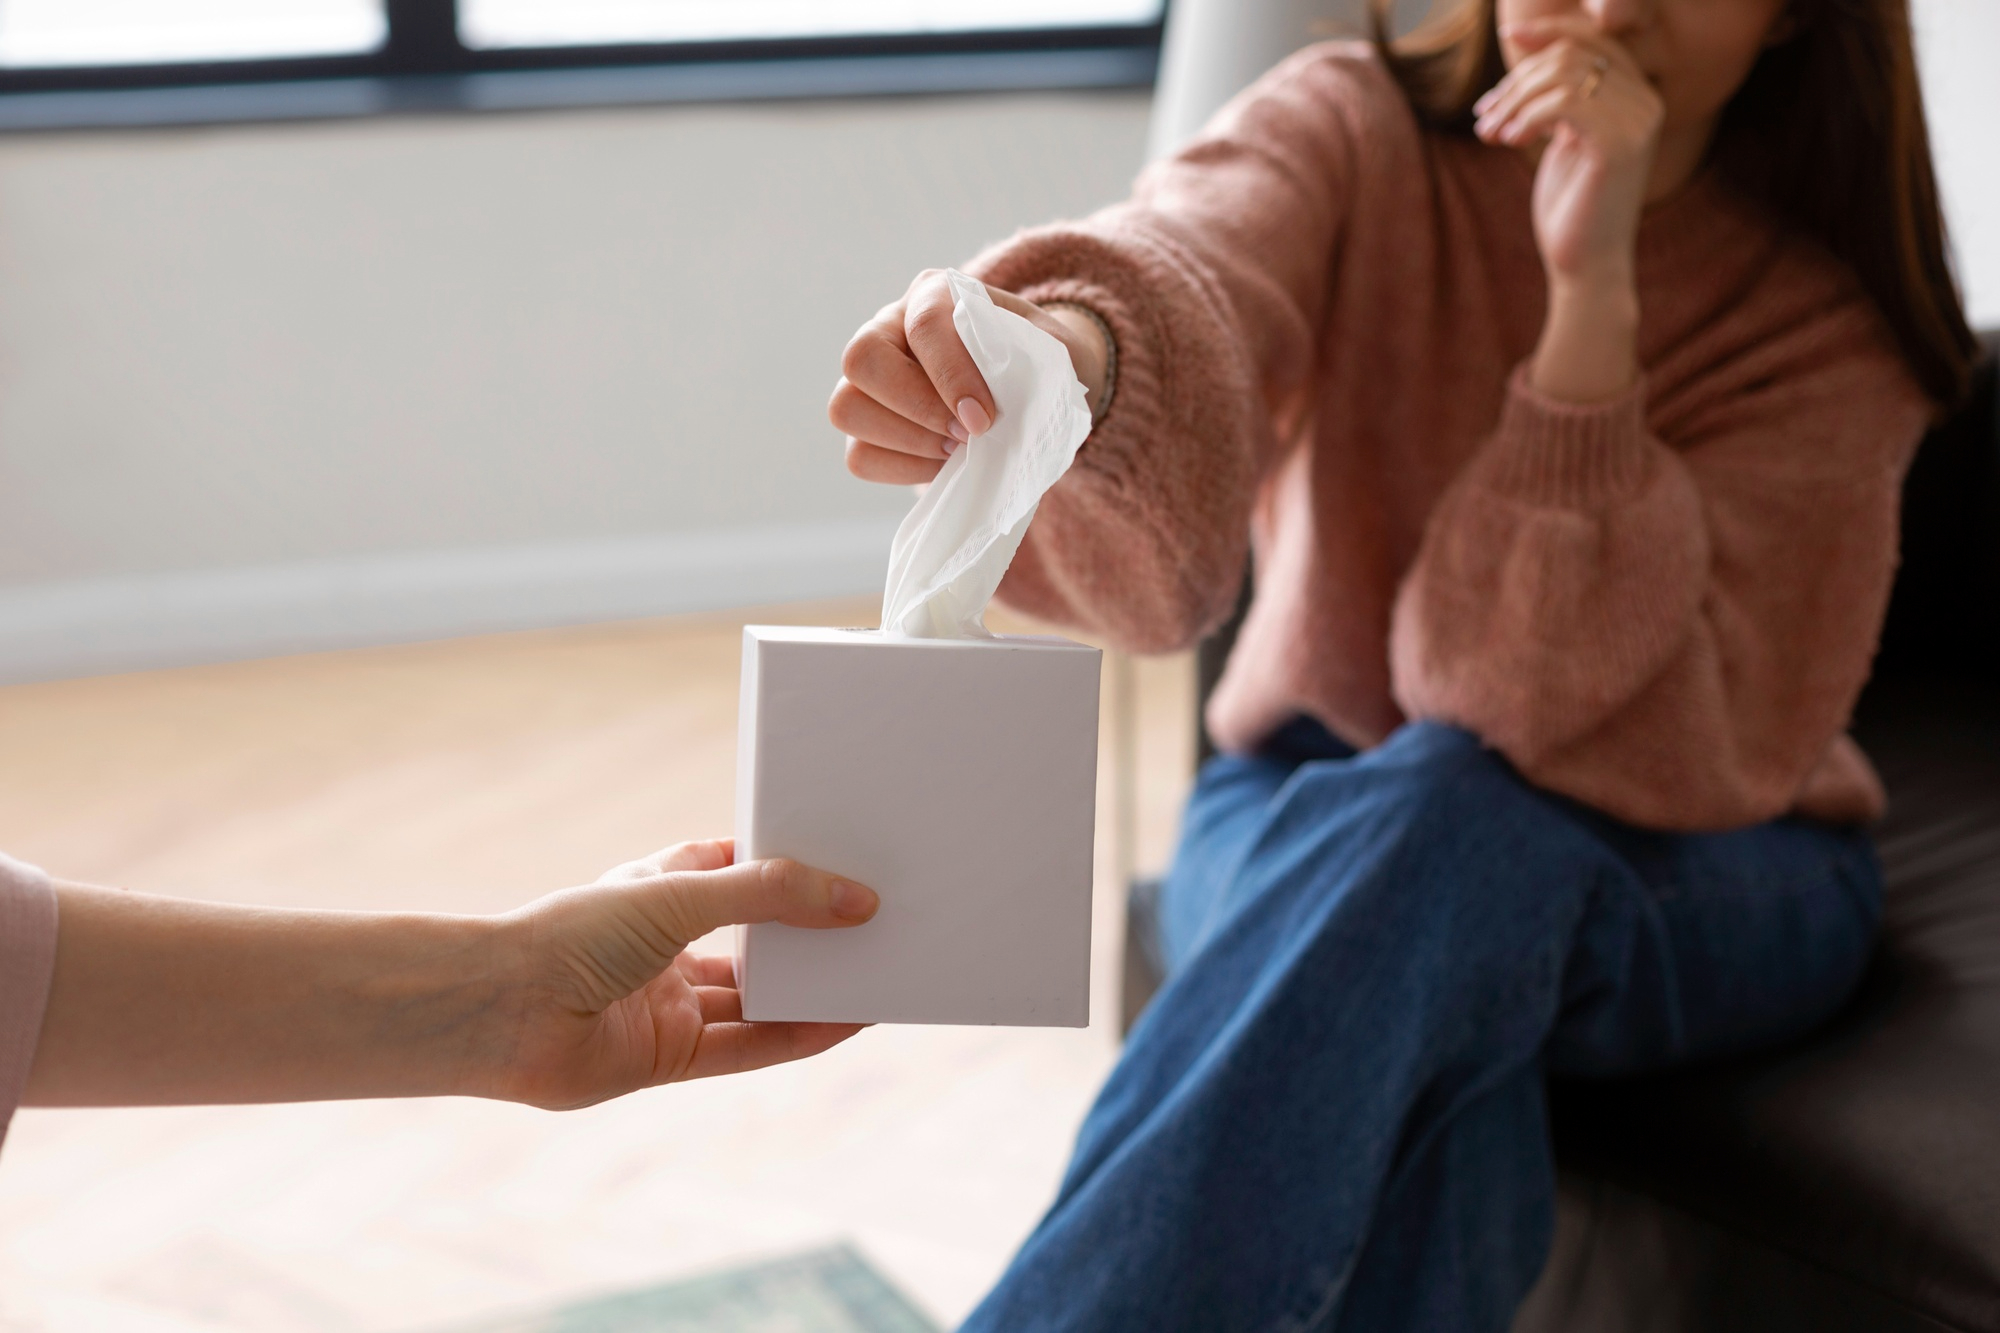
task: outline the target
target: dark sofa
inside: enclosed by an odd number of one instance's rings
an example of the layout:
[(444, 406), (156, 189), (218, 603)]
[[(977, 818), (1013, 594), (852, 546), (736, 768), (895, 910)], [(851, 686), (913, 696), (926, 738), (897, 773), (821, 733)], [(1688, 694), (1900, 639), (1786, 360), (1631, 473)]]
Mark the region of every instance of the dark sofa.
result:
[[(1754, 1058), (1646, 1079), (1553, 1085), (1552, 1118), (1562, 1176), (1557, 1244), (1545, 1275), (1516, 1320), (1515, 1333), (2000, 1333), (2000, 390), (1993, 339), (1973, 402), (1923, 443), (1905, 489), (1904, 554), (1876, 672), (1856, 713), (1856, 734), (1881, 769), (1893, 806), (1877, 834), (1888, 885), (1883, 939), (1866, 980), (1844, 1012), (1806, 1042)], [(1157, 982), (1138, 924), (1126, 951), (1128, 1024)], [(1205, 699), (1233, 642), (1233, 626), (1203, 646), (1199, 691)], [(1135, 892), (1135, 917), (1143, 917), (1149, 896)]]
[(1844, 1013), (1804, 1044), (1753, 1059), (1646, 1080), (1554, 1086), (1551, 1113), (1564, 1179), (1557, 1254), (1516, 1326), (1517, 1333), (1888, 1333), (2000, 1331), (2000, 404), (1990, 357), (1972, 405), (1923, 443), (1905, 490), (1903, 561), (1876, 671), (1856, 714), (1856, 734), (1881, 769), (1893, 806), (1877, 835), (1888, 886), (1882, 942), (1870, 974)]

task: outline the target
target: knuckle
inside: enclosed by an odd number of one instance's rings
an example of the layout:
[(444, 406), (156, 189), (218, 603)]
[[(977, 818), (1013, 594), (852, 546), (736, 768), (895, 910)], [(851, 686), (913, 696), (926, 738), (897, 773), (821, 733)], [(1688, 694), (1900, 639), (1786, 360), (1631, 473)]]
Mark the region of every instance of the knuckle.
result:
[(773, 858), (759, 864), (760, 887), (776, 895), (787, 896), (794, 891), (802, 868), (797, 862), (787, 858)]
[(914, 304), (906, 317), (906, 327), (913, 340), (920, 339), (929, 342), (941, 338), (945, 330), (951, 327), (951, 309), (949, 305), (935, 302)]
[(682, 946), (701, 936), (709, 929), (702, 906), (696, 899), (692, 881), (677, 879), (671, 882), (671, 891), (661, 897), (649, 924), (677, 946)]
[(865, 376), (871, 363), (880, 353), (885, 341), (884, 335), (877, 326), (868, 326), (859, 331), (849, 342), (843, 351), (841, 362), (842, 373), (846, 380), (855, 381)]

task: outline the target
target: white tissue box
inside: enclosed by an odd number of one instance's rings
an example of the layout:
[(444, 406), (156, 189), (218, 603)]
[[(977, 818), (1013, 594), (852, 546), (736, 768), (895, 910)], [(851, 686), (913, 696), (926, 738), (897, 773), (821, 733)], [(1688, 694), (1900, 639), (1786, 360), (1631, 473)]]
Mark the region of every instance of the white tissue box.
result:
[(1087, 1025), (1100, 651), (1057, 638), (917, 639), (866, 630), (749, 626), (744, 634), (736, 807), (737, 858), (790, 857), (868, 884), (882, 896), (879, 914), (860, 927), (821, 931), (767, 923), (740, 928), (735, 961), (745, 1019), (1048, 1026)]

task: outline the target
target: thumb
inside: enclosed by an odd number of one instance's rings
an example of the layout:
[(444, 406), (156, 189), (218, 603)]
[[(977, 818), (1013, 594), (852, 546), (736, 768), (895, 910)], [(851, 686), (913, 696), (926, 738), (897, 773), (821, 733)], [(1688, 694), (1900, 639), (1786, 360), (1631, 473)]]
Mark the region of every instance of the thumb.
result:
[(864, 886), (788, 859), (743, 862), (719, 870), (676, 872), (626, 886), (624, 890), (680, 947), (724, 925), (772, 922), (807, 928), (833, 928), (861, 924), (876, 915), (879, 896)]

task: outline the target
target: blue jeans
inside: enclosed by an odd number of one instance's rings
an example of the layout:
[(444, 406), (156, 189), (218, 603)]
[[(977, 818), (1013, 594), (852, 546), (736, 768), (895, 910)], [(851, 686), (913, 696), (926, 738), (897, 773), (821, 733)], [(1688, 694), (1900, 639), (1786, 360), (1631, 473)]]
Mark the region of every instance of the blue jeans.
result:
[(1058, 1198), (965, 1330), (1502, 1332), (1543, 1266), (1553, 1230), (1555, 1181), (1545, 1114), (1545, 1077), (1608, 1077), (1743, 1051), (1803, 1034), (1841, 1004), (1865, 965), (1880, 910), (1880, 874), (1866, 834), (1790, 820), (1714, 835), (1643, 832), (1531, 787), (1469, 733), (1437, 724), (1409, 724), (1377, 749), (1357, 757), (1312, 723), (1293, 723), (1263, 755), (1213, 760), (1201, 774), (1158, 914), (1169, 973), (1086, 1120)]

